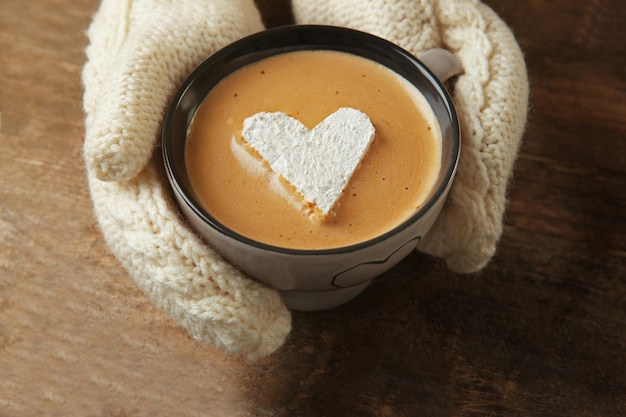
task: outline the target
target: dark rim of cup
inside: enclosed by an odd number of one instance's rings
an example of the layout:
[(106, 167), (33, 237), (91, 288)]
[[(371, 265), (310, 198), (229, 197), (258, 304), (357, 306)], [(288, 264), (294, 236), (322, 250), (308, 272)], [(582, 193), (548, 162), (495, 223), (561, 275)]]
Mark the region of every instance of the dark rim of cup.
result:
[[(189, 208), (204, 222), (221, 233), (248, 245), (269, 251), (298, 255), (320, 255), (350, 252), (366, 248), (385, 240), (419, 220), (442, 196), (455, 174), (460, 152), (460, 131), (458, 118), (451, 99), (446, 89), (433, 73), (417, 58), (407, 51), (391, 42), (368, 33), (342, 27), (318, 25), (288, 25), (270, 29), (250, 35), (230, 44), (211, 55), (188, 75), (179, 88), (167, 109), (162, 130), (162, 151), (167, 177), (173, 189)], [(244, 66), (274, 55), (303, 50), (330, 50), (350, 53), (378, 62), (401, 75), (422, 92), (433, 109), (441, 127), (443, 152), (443, 165), (435, 188), (424, 205), (409, 218), (392, 229), (376, 237), (356, 244), (331, 249), (293, 249), (267, 244), (251, 239), (232, 230), (221, 223), (200, 206), (195, 200), (184, 167), (184, 151), (187, 131), (195, 113), (210, 89), (231, 73)]]

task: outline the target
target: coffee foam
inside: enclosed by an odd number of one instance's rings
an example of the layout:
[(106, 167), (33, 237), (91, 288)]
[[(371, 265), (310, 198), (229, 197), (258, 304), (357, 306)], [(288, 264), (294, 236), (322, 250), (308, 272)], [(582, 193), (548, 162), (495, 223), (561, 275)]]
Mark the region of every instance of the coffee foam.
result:
[[(246, 67), (230, 75), (212, 90), (198, 110), (190, 127), (185, 156), (191, 183), (202, 207), (219, 222), (241, 235), (270, 245), (298, 249), (321, 249), (341, 247), (365, 241), (381, 234), (408, 218), (423, 204), (436, 180), (441, 162), (439, 127), (428, 102), (407, 80), (385, 67), (361, 57), (333, 51), (300, 51), (272, 57)], [(320, 209), (310, 203), (278, 174), (241, 138), (244, 119), (261, 112), (282, 112), (297, 118), (307, 128), (312, 129), (337, 110), (345, 107), (358, 109), (367, 115), (375, 127), (375, 138), (330, 213), (324, 217)]]

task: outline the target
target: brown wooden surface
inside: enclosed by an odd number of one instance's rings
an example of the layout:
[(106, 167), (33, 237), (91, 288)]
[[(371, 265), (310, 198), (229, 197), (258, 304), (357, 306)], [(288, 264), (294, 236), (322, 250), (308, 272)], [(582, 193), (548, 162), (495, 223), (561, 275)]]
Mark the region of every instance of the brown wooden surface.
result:
[[(293, 317), (294, 331), (281, 351), (255, 364), (195, 342), (149, 302), (109, 252), (92, 216), (81, 157), (82, 122), (80, 71), (84, 62), (85, 30), (97, 5), (97, 0), (0, 1), (0, 416), (593, 416), (626, 416), (626, 11), (621, 0), (488, 1), (516, 33), (526, 55), (532, 87), (532, 109), (511, 188), (504, 234), (493, 262), (478, 275), (461, 276), (450, 273), (440, 261), (415, 253), (373, 284), (361, 297), (343, 307), (319, 313), (296, 313)], [(287, 22), (290, 13), (285, 1), (266, 0), (262, 2), (269, 24)]]

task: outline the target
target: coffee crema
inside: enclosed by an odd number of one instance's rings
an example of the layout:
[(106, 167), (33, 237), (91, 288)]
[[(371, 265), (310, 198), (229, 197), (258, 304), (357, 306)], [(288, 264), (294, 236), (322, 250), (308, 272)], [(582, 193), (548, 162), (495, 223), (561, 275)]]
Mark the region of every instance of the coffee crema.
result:
[[(205, 210), (218, 222), (237, 233), (250, 239), (274, 246), (292, 249), (327, 249), (344, 247), (374, 238), (392, 229), (408, 219), (422, 206), (433, 188), (441, 168), (441, 133), (435, 115), (423, 95), (403, 77), (376, 62), (352, 54), (326, 50), (290, 52), (270, 57), (241, 68), (224, 79), (209, 92), (195, 114), (188, 130), (185, 153), (185, 161), (194, 196)], [(352, 107), (368, 115), (376, 130), (375, 138), (330, 215), (325, 221), (313, 221), (308, 214), (307, 201), (282, 178), (270, 170), (266, 163), (244, 143), (241, 134), (245, 118), (260, 112), (283, 112), (298, 120), (311, 129), (341, 107)]]

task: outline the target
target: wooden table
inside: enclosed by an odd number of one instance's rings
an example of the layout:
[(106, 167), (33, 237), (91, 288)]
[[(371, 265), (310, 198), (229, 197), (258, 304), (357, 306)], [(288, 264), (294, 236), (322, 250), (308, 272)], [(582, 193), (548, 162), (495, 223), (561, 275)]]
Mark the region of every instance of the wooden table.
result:
[[(626, 11), (621, 0), (487, 1), (514, 30), (526, 56), (532, 88), (529, 122), (510, 189), (510, 201), (498, 254), (483, 272), (469, 276), (451, 274), (440, 261), (416, 252), (378, 280), (361, 297), (342, 307), (318, 313), (293, 313), (293, 332), (283, 348), (270, 357), (254, 363), (195, 342), (166, 315), (151, 304), (109, 252), (92, 216), (79, 141), (83, 130), (81, 70), (85, 60), (86, 28), (98, 5), (96, 0), (1, 1), (0, 13), (0, 416), (565, 416), (626, 416), (626, 93)], [(269, 24), (280, 24), (290, 19), (285, 1), (261, 1)]]

